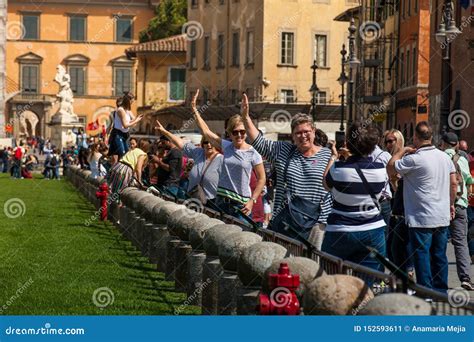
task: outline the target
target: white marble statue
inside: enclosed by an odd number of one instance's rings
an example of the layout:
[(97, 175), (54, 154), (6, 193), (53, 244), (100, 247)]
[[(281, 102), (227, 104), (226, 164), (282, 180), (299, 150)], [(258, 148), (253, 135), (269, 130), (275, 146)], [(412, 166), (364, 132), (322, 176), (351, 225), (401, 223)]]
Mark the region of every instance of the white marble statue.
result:
[(70, 76), (62, 65), (57, 65), (57, 72), (55, 76), (54, 81), (58, 83), (59, 87), (59, 91), (57, 95), (57, 100), (60, 104), (57, 114), (69, 120), (73, 121), (77, 120), (77, 116), (74, 114), (73, 105), (73, 93), (70, 87)]

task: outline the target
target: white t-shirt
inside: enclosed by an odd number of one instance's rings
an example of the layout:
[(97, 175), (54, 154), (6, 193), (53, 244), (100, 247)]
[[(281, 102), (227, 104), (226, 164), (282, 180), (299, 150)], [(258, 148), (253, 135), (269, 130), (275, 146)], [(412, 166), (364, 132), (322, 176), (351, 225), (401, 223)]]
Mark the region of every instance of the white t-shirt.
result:
[(452, 161), (447, 154), (437, 149), (433, 146), (427, 146), (418, 149), (414, 154), (407, 155), (395, 162), (395, 169), (403, 178), (404, 184), (403, 191), (405, 214), (405, 220), (408, 226), (414, 228), (429, 228), (446, 227), (450, 225), (450, 174), (456, 172)]
[(231, 198), (242, 203), (246, 203), (251, 196), (250, 179), (253, 167), (263, 163), (262, 157), (251, 145), (249, 149), (236, 149), (231, 142), (223, 139), (222, 144), (223, 156), (224, 156), (218, 187), (217, 194), (222, 196)]
[[(128, 128), (124, 128), (122, 122), (118, 113), (118, 109), (117, 109), (114, 114), (114, 128), (119, 130), (123, 132), (123, 133), (127, 133), (129, 130)], [(131, 112), (127, 110), (125, 110), (127, 123), (128, 121), (129, 123), (132, 119), (131, 116)]]

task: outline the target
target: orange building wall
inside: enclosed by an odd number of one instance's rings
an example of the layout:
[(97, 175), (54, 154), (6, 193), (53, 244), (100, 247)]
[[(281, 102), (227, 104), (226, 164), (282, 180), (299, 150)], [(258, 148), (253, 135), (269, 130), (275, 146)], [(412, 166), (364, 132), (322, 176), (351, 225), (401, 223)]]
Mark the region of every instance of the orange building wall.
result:
[[(39, 41), (7, 40), (7, 75), (20, 85), (20, 65), (15, 58), (30, 52), (35, 53), (43, 58), (40, 70), (40, 94), (56, 95), (59, 86), (53, 81), (56, 73), (56, 66), (63, 63), (64, 59), (75, 54), (81, 54), (91, 59), (87, 67), (86, 85), (86, 95), (74, 97), (74, 112), (81, 116), (87, 116), (87, 122), (91, 122), (94, 114), (104, 106), (115, 106), (115, 97), (113, 93), (113, 69), (110, 61), (125, 54), (125, 49), (138, 42), (138, 33), (147, 26), (149, 21), (154, 15), (153, 8), (144, 5), (124, 7), (118, 4), (109, 6), (88, 4), (83, 6), (80, 13), (87, 13), (86, 34), (87, 42), (74, 42), (68, 41), (68, 13), (77, 13), (79, 8), (78, 4), (45, 4), (41, 6)], [(133, 25), (133, 43), (114, 43), (115, 25), (114, 15), (121, 16), (134, 16)], [(8, 9), (8, 23), (21, 23), (21, 11), (37, 11), (37, 6), (30, 4), (22, 4), (10, 3)], [(135, 90), (135, 70), (132, 74), (134, 92)], [(58, 105), (54, 105), (51, 112), (55, 113)]]

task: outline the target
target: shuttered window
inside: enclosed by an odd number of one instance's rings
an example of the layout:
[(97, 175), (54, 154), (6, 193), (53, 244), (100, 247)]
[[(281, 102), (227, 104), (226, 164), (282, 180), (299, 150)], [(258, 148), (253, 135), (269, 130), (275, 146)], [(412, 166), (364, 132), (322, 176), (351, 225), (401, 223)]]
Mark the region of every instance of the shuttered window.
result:
[(38, 66), (34, 65), (23, 65), (21, 70), (22, 74), (21, 82), (21, 88), (23, 93), (36, 94), (38, 93)]
[(69, 67), (69, 72), (71, 79), (71, 88), (75, 96), (76, 95), (84, 95), (85, 93), (85, 67), (80, 66), (76, 66), (74, 67)]
[(169, 99), (173, 101), (178, 101), (185, 100), (185, 94), (186, 74), (186, 70), (183, 68), (171, 68), (169, 76)]
[(22, 22), (24, 29), (24, 34), (23, 38), (26, 39), (30, 39), (34, 40), (39, 39), (39, 15), (31, 14), (24, 14), (22, 17)]
[(115, 91), (115, 96), (121, 96), (126, 92), (127, 92), (131, 91), (132, 87), (131, 86), (131, 68), (115, 68), (115, 77), (114, 79), (115, 83), (114, 87)]
[(70, 28), (69, 32), (70, 34), (69, 40), (73, 41), (85, 41), (85, 38), (86, 18), (82, 16), (74, 17), (71, 16), (69, 20)]

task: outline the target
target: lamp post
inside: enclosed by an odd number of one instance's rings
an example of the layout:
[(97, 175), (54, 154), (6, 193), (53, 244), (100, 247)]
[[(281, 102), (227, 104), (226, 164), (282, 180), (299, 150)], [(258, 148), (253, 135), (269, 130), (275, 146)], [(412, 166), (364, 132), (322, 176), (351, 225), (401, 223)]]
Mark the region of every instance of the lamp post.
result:
[(348, 79), (345, 71), (345, 67), (347, 62), (346, 57), (347, 51), (344, 43), (340, 52), (341, 56), (341, 73), (338, 81), (341, 85), (341, 119), (339, 131), (336, 132), (336, 147), (338, 148), (343, 146), (345, 139), (344, 123), (345, 111), (345, 92), (344, 86), (346, 82), (347, 84)]
[(438, 43), (440, 43), (441, 47), (444, 51), (441, 70), (441, 102), (440, 125), (440, 133), (442, 135), (448, 131), (448, 120), (450, 109), (450, 80), (451, 76), (450, 71), (450, 45), (451, 43), (461, 31), (456, 26), (454, 16), (454, 6), (452, 0), (446, 0), (443, 6), (442, 18), (437, 32), (436, 32), (435, 37)]
[(316, 110), (317, 94), (319, 90), (316, 83), (316, 71), (318, 68), (317, 64), (315, 59), (311, 68), (313, 70), (312, 77), (312, 83), (311, 87), (309, 91), (311, 92), (312, 96), (311, 107), (312, 105), (311, 111), (312, 117), (314, 122), (316, 122)]
[(353, 98), (354, 80), (354, 72), (358, 67), (360, 65), (360, 61), (357, 59), (355, 51), (355, 33), (357, 30), (354, 18), (351, 19), (350, 25), (348, 29), (349, 33), (349, 55), (346, 63), (349, 65), (349, 79), (348, 98), (349, 116), (348, 121), (348, 125), (351, 125), (353, 121), (353, 106), (354, 102)]

